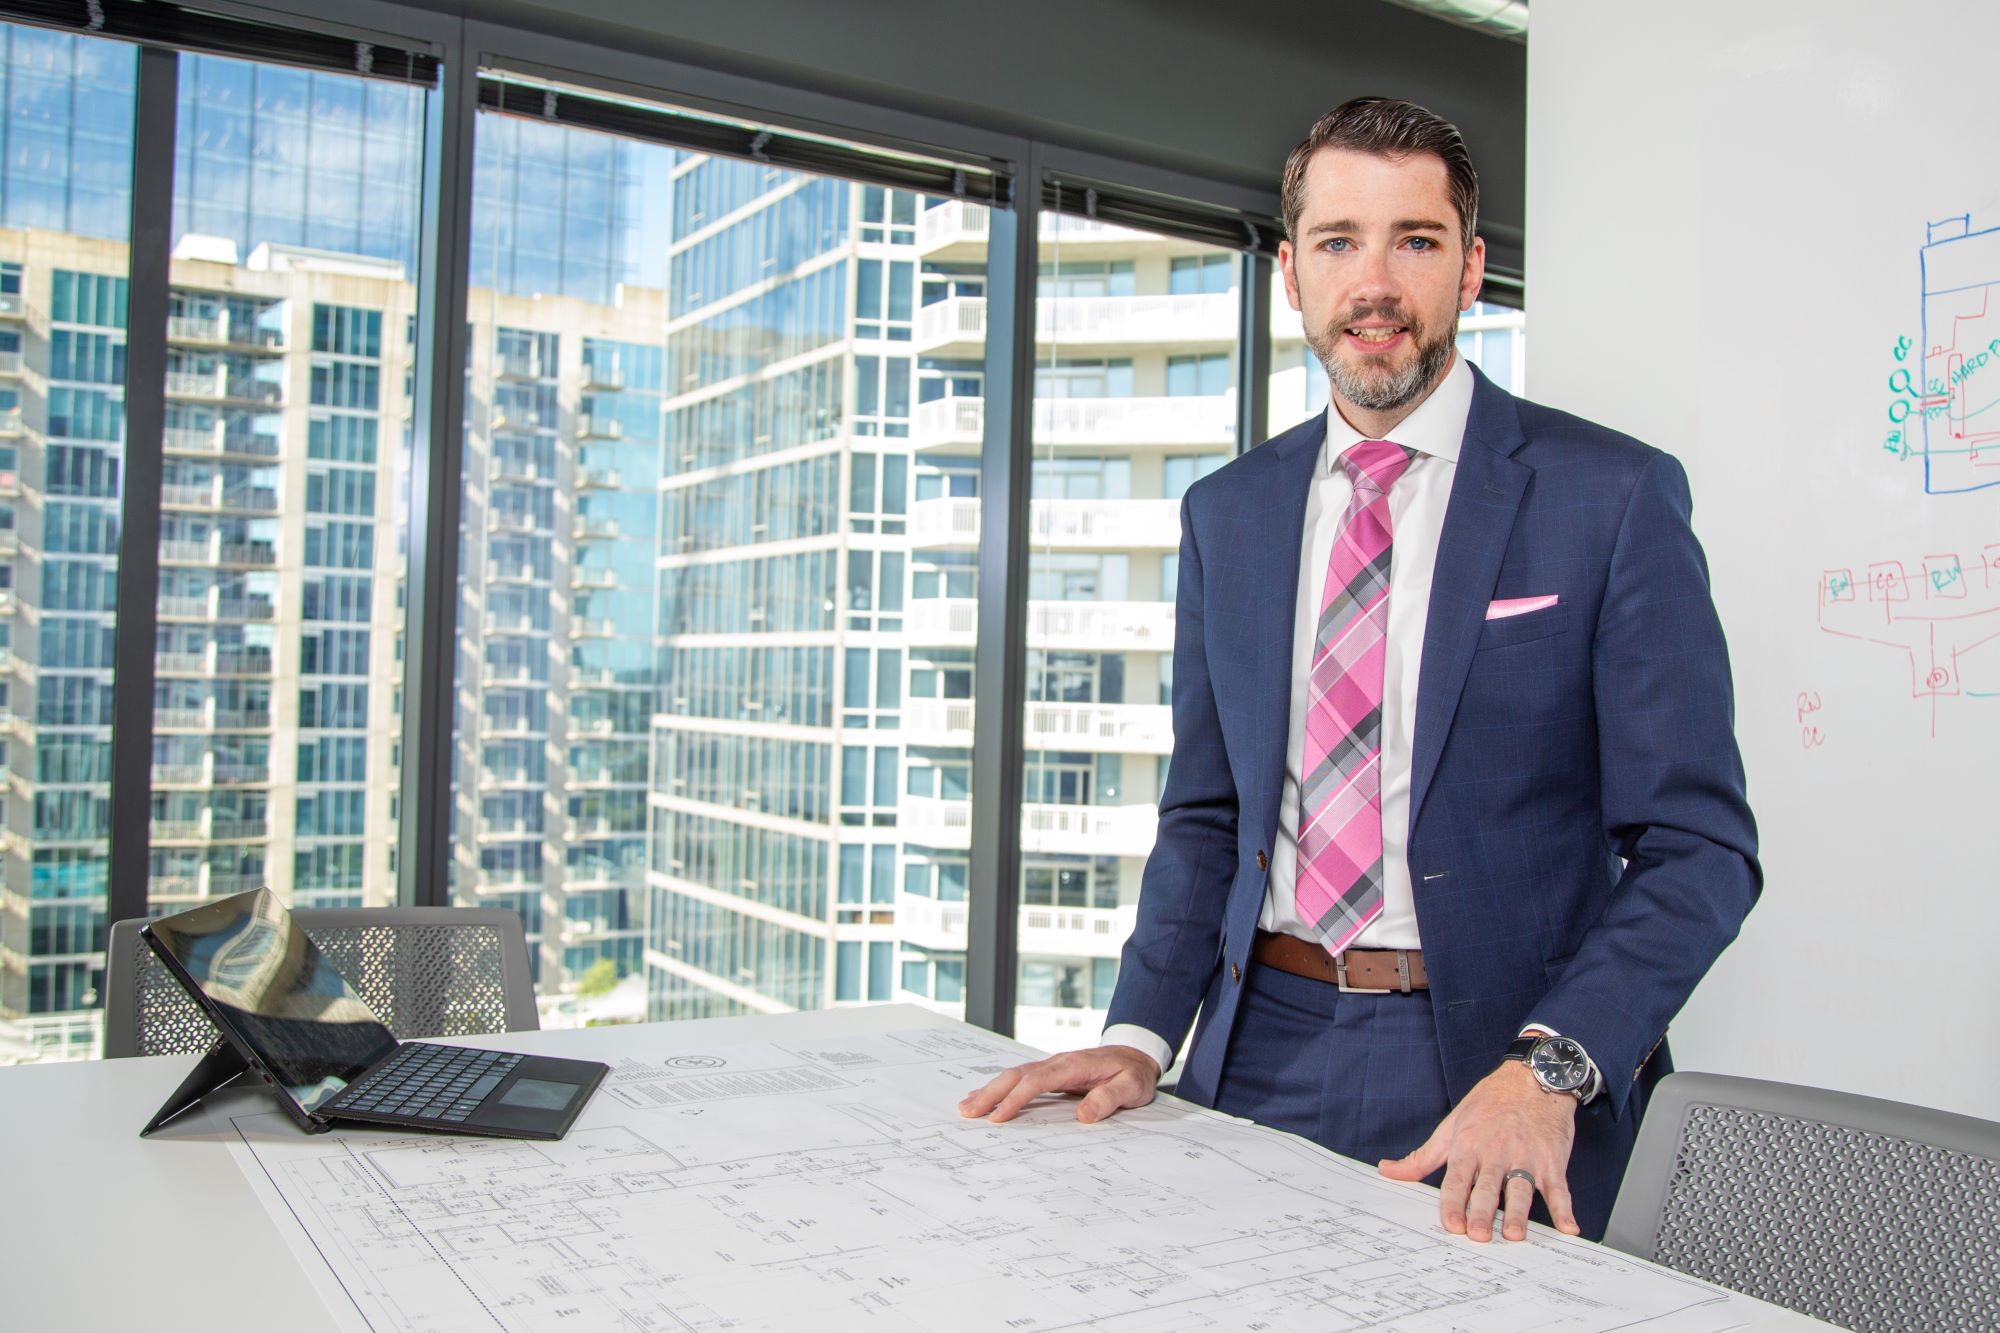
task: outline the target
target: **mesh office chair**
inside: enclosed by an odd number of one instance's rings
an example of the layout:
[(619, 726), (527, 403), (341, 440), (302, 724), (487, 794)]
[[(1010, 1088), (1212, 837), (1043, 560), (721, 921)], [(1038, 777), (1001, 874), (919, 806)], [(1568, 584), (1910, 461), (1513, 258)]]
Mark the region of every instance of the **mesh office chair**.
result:
[(1855, 1330), (1910, 1330), (1914, 1333), (2000, 1329), (2000, 1124), (1856, 1095), (1744, 1078), (1685, 1073), (1668, 1076), (1654, 1090), (1605, 1239), (1607, 1245), (1699, 1278)]
[[(536, 1030), (539, 1025), (522, 921), (515, 912), (495, 909), (387, 908), (379, 909), (299, 909), (291, 914), (327, 959), (398, 1038), (461, 1036), (506, 1031)], [(113, 923), (107, 947), (104, 1054), (108, 1057), (206, 1052), (220, 1034), (139, 935), (144, 918)]]

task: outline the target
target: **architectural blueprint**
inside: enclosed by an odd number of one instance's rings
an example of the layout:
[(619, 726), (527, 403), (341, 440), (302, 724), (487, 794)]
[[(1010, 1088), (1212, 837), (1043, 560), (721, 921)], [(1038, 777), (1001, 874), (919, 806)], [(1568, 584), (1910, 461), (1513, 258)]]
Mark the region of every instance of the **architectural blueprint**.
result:
[(233, 1148), (256, 1189), (347, 1325), (387, 1333), (445, 1330), (881, 1330), (1392, 1330), (1639, 1329), (1669, 1333), (1735, 1328), (1769, 1308), (1541, 1228), (1529, 1243), (1477, 1245), (1439, 1229), (1435, 1193), (1391, 1182), (1301, 1140), (1168, 1100), (1090, 1127), (1077, 1124), (1071, 1103), (1052, 1102), (1007, 1125), (961, 1121), (954, 1106), (961, 1094), (1030, 1052), (972, 1029), (923, 1027), (861, 1037), (777, 1042), (691, 1053), (671, 1049), (667, 1026), (632, 1031), (661, 1049), (621, 1060), (564, 1141), (548, 1143), (353, 1130), (306, 1137), (273, 1114), (234, 1117)]

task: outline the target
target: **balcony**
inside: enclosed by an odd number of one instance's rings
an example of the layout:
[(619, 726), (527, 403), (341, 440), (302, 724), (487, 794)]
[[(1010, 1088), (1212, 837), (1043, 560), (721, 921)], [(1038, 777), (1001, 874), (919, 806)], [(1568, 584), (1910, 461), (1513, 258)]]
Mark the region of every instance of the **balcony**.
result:
[(936, 951), (964, 951), (967, 947), (967, 902), (948, 902), (904, 892), (898, 894), (896, 915), (897, 933), (904, 944)]
[(268, 730), (273, 726), (270, 712), (266, 709), (218, 709), (214, 710), (211, 724), (214, 729), (228, 731), (257, 731)]
[(154, 787), (205, 787), (211, 783), (211, 771), (209, 761), (205, 758), (201, 761), (189, 763), (153, 763), (151, 769), (151, 782)]
[(583, 413), (578, 415), (575, 434), (578, 439), (622, 440), (623, 424), (619, 418), (601, 414)]
[(612, 589), (618, 586), (617, 574), (613, 570), (601, 568), (576, 567), (571, 570), (571, 587), (578, 589)]
[(242, 567), (269, 567), (276, 565), (276, 551), (272, 544), (264, 542), (218, 542), (216, 554), (217, 562), (225, 566)]
[(975, 261), (984, 258), (990, 230), (990, 210), (987, 206), (963, 200), (953, 200), (924, 211), (918, 219), (917, 250), (926, 259), (947, 262)]
[(569, 622), (569, 634), (571, 638), (612, 638), (617, 636), (619, 631), (616, 621), (606, 618), (572, 617)]
[(1079, 908), (1024, 905), (1019, 911), (1018, 949), (1021, 954), (1101, 958), (1116, 958), (1136, 925), (1137, 903), (1110, 908)]
[[(1142, 857), (1151, 852), (1158, 815), (1156, 805), (1107, 806), (1073, 806), (1030, 803), (1022, 806), (1022, 844), (1025, 851)], [(904, 796), (898, 806), (900, 834), (907, 841), (945, 849), (969, 849), (970, 800)]]
[(624, 386), (622, 365), (617, 357), (613, 356), (585, 357), (582, 363), (584, 388), (592, 389), (617, 390)]
[(160, 543), (159, 558), (162, 564), (179, 564), (206, 565), (211, 562), (214, 549), (213, 541), (206, 539), (179, 539), (163, 538)]
[(579, 515), (575, 520), (572, 529), (572, 540), (617, 540), (620, 535), (620, 528), (616, 519), (602, 516)]
[[(1041, 702), (1030, 701), (1026, 706), (1024, 743), (1027, 748), (1165, 755), (1172, 751), (1171, 709), (1165, 705)], [(969, 749), (973, 742), (974, 705), (964, 700), (908, 699), (903, 705), (902, 720), (905, 743)]]
[(914, 330), (914, 345), (916, 350), (927, 355), (965, 359), (978, 356), (983, 352), (987, 320), (986, 297), (961, 296), (923, 306), (918, 310)]
[(22, 294), (17, 291), (0, 293), (0, 318), (11, 319), (22, 319), (25, 314), (25, 303)]
[(600, 489), (617, 489), (621, 484), (621, 475), (616, 469), (587, 466), (577, 469), (575, 479), (577, 488), (585, 490)]
[[(1158, 347), (1164, 345), (1205, 345), (1221, 351), (1236, 343), (1239, 302), (1234, 292), (1181, 295), (1044, 296), (1035, 303), (1037, 344), (1073, 348)], [(921, 307), (915, 324), (914, 341), (917, 351), (934, 356), (969, 357), (980, 353), (987, 328), (986, 297), (962, 296)]]
[(213, 344), (222, 344), (225, 340), (226, 321), (221, 315), (205, 316), (170, 315), (167, 322), (167, 335), (169, 342)]
[(1014, 1036), (1016, 1040), (1036, 1049), (1053, 1053), (1090, 1047), (1096, 1044), (1106, 1017), (1104, 1010), (1022, 1005), (1017, 1006), (1014, 1017)]
[[(1217, 452), (1235, 447), (1235, 397), (1230, 394), (1201, 396), (1038, 399), (1034, 405), (1034, 443), (1039, 446), (1082, 446), (1092, 448), (1206, 448)], [(912, 417), (912, 439), (916, 447), (950, 453), (974, 453), (984, 441), (983, 398), (962, 397), (936, 400), (918, 405)]]
[[(1035, 500), (1031, 506), (1031, 544), (1038, 549), (1093, 550), (1175, 550), (1179, 544), (1179, 502), (1172, 500), (1060, 500)], [(915, 502), (910, 511), (909, 532), (916, 547), (976, 549), (980, 532), (980, 501), (975, 497), (943, 497)]]
[[(1171, 602), (1060, 602), (1032, 601), (1029, 605), (1029, 646), (1068, 651), (1172, 651), (1176, 609)], [(974, 599), (925, 599), (910, 603), (904, 624), (911, 642), (937, 646), (974, 646), (977, 626), (977, 604)]]
[[(1065, 957), (1115, 958), (1136, 925), (1136, 903), (1112, 908), (1065, 908), (1025, 905), (1019, 909), (1019, 953)], [(935, 951), (952, 952), (967, 949), (967, 903), (948, 902), (907, 893), (898, 893), (896, 922), (899, 935), (906, 944)]]
[(17, 351), (0, 351), (0, 377), (18, 377), (23, 373), (24, 367), (23, 353)]
[(262, 840), (268, 837), (267, 826), (263, 820), (212, 820), (208, 837), (214, 841), (245, 841)]
[(489, 511), (487, 523), (489, 531), (499, 533), (541, 534), (548, 532), (548, 525), (544, 520), (532, 514), (512, 511), (495, 510)]
[(169, 452), (205, 454), (219, 454), (222, 450), (223, 424), (219, 421), (209, 427), (168, 426), (163, 429), (163, 446)]
[(154, 819), (150, 826), (152, 842), (163, 842), (205, 841), (206, 835), (203, 819), (169, 821)]
[(206, 730), (209, 725), (209, 715), (205, 706), (155, 708), (153, 714), (155, 730), (182, 731)]
[(540, 356), (500, 354), (495, 357), (494, 371), (499, 378), (518, 380), (541, 380), (555, 377), (555, 368), (544, 364)]
[(165, 392), (169, 398), (184, 398), (215, 402), (228, 402), (262, 406), (275, 406), (282, 402), (282, 389), (279, 383), (239, 374), (231, 376), (225, 368), (219, 367), (212, 371), (192, 371), (170, 370), (165, 374)]
[(269, 763), (252, 763), (218, 760), (213, 765), (213, 781), (217, 784), (261, 784), (270, 782)]

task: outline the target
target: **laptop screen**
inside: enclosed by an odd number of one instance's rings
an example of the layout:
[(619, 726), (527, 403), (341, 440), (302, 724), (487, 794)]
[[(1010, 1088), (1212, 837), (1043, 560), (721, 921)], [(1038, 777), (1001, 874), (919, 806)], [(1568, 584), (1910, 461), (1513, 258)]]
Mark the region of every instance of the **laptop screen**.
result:
[(266, 889), (232, 896), (152, 923), (151, 936), (169, 952), (277, 1080), (310, 1113), (395, 1049), (397, 1040), (331, 966), (283, 906)]

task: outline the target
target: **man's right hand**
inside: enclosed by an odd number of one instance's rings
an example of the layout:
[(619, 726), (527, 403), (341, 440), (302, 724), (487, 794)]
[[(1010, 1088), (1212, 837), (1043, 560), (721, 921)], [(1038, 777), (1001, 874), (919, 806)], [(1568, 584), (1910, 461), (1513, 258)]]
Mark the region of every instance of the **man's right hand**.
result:
[(1112, 1045), (1065, 1053), (1007, 1070), (962, 1100), (958, 1109), (965, 1118), (987, 1118), (998, 1124), (1012, 1119), (1038, 1097), (1052, 1093), (1083, 1094), (1075, 1115), (1080, 1123), (1093, 1123), (1126, 1108), (1142, 1106), (1154, 1100), (1161, 1070), (1152, 1057), (1131, 1046)]

